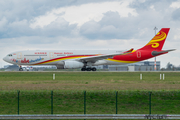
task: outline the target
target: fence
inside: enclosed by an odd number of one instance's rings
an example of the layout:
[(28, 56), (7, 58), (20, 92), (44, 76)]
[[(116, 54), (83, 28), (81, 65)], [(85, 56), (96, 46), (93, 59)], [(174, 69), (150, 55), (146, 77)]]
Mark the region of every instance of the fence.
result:
[[(115, 105), (115, 110), (117, 115), (118, 113), (118, 91), (116, 91), (115, 94), (115, 102), (116, 100)], [(17, 102), (18, 100), (17, 107), (18, 105), (17, 112), (19, 116), (20, 106), (19, 108), (20, 104), (20, 91), (17, 91), (17, 100), (18, 98)], [(53, 114), (53, 91), (51, 91), (51, 114)], [(86, 114), (86, 91), (84, 91), (84, 114)], [(152, 92), (149, 92), (149, 114), (151, 114), (151, 96)]]
[[(136, 118), (141, 119), (141, 118), (145, 119), (156, 118), (171, 119), (179, 117), (178, 115), (166, 115), (169, 114), (178, 114), (180, 113), (179, 100), (180, 92), (154, 92), (146, 92), (139, 93), (138, 91), (133, 93), (128, 93), (124, 92), (124, 93), (116, 91), (114, 92), (106, 92), (97, 94), (84, 91), (83, 93), (80, 93), (73, 95), (70, 94), (63, 97), (63, 94), (58, 94), (57, 96), (57, 93), (53, 91), (47, 96), (43, 94), (33, 98), (28, 97), (25, 99), (23, 98), (29, 95), (25, 94), (21, 94), (24, 92), (17, 91), (17, 93), (16, 97), (13, 96), (12, 98), (16, 99), (17, 103), (16, 102), (17, 109), (16, 107), (16, 114), (20, 115), (23, 117), (33, 117), (37, 119), (39, 119), (40, 115), (21, 115), (23, 114), (32, 114), (30, 113), (25, 113), (23, 108), (27, 108), (32, 109), (29, 111), (31, 111), (38, 108), (42, 110), (40, 112), (36, 110), (34, 113), (37, 114), (41, 113), (46, 114), (52, 114), (48, 116), (52, 117), (54, 117), (49, 119), (55, 119), (55, 117), (59, 119), (61, 119), (65, 112), (65, 114), (70, 114), (74, 112), (75, 111), (79, 111), (74, 114), (78, 114), (80, 113), (85, 115), (75, 115), (75, 117), (79, 117), (83, 119), (89, 119), (93, 117), (89, 114), (99, 114), (99, 115), (92, 116), (95, 118), (99, 117), (101, 120), (104, 117), (109, 119), (109, 117), (113, 119), (127, 119), (125, 117), (128, 119), (132, 119)], [(32, 100), (41, 100), (38, 105), (37, 102), (34, 106), (37, 108), (29, 108), (33, 106), (31, 103)], [(127, 112), (127, 111), (131, 114), (135, 112), (137, 114), (134, 116), (132, 115), (126, 116), (122, 114)], [(12, 117), (12, 116), (13, 115), (2, 115), (0, 119), (3, 117)], [(2, 107), (5, 102), (0, 101), (0, 107)], [(67, 119), (71, 119), (73, 117), (70, 115), (66, 115), (66, 117), (70, 117)], [(62, 106), (61, 105), (61, 104), (65, 104), (67, 105), (66, 109)], [(14, 115), (13, 117), (17, 119), (21, 119), (22, 118), (18, 118), (18, 116)], [(102, 116), (101, 114), (109, 114), (109, 116)], [(43, 97), (43, 100), (48, 99), (47, 101), (43, 101), (42, 102), (41, 97)], [(59, 112), (60, 111), (57, 112), (58, 109), (63, 109), (63, 110)], [(16, 103), (14, 102), (9, 106), (13, 107), (12, 105)], [(163, 110), (163, 107), (166, 107), (167, 105), (167, 109)], [(47, 119), (47, 115), (40, 116), (42, 117), (46, 117)], [(67, 99), (64, 101), (59, 101), (62, 99)], [(75, 108), (73, 107), (76, 107), (76, 109), (72, 111), (70, 110)], [(26, 103), (22, 103), (26, 100), (28, 102)], [(47, 106), (42, 106), (47, 103), (48, 102)], [(74, 104), (79, 104), (78, 106), (74, 106)], [(160, 110), (154, 110), (155, 107)], [(6, 114), (15, 114), (15, 113), (10, 113), (10, 112)], [(29, 102), (30, 106), (26, 106)], [(42, 109), (46, 109), (45, 113)], [(63, 115), (54, 115), (56, 114), (63, 114)], [(156, 101), (154, 101), (158, 99), (161, 98), (160, 100)], [(8, 109), (8, 106), (5, 108), (3, 109)], [(69, 113), (63, 111), (70, 111)], [(152, 97), (153, 99), (153, 105), (152, 104)], [(159, 104), (162, 100), (162, 104)], [(162, 110), (162, 113), (158, 112)], [(58, 98), (61, 96), (63, 98)], [(73, 96), (71, 97), (66, 97), (68, 96)], [(125, 98), (127, 97), (125, 96), (131, 96), (129, 97)], [(72, 100), (71, 101), (72, 98), (76, 98)], [(91, 104), (94, 102), (96, 104)], [(125, 101), (127, 103), (124, 105)], [(173, 106), (168, 106), (171, 104)], [(139, 117), (135, 116), (137, 115), (139, 115)], [(78, 101), (79, 102), (74, 102), (74, 101)], [(153, 107), (153, 111), (152, 112), (152, 107)], [(154, 115), (154, 114), (158, 114), (159, 115)], [(98, 112), (96, 111), (100, 109)], [(159, 105), (157, 105), (158, 102)], [(136, 103), (135, 105), (133, 104)], [(59, 106), (58, 108), (56, 107)], [(104, 107), (109, 107), (107, 108)], [(48, 111), (49, 108), (49, 113)], [(135, 111), (140, 111), (138, 112)], [(165, 113), (163, 112), (166, 111)], [(138, 113), (143, 113), (141, 114)]]

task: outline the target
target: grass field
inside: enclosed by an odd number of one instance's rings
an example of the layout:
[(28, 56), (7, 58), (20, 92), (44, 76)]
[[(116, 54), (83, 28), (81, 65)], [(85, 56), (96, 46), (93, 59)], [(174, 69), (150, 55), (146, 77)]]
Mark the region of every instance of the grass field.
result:
[[(152, 114), (180, 114), (180, 74), (179, 72), (0, 72), (0, 114), (17, 114), (17, 90), (20, 90), (20, 114), (51, 114), (51, 90), (55, 91), (54, 92), (54, 106), (54, 114), (84, 114), (84, 96), (83, 91), (87, 90), (87, 95), (86, 99), (87, 101), (86, 114), (115, 114), (115, 104), (116, 100), (115, 91), (118, 91), (118, 114), (149, 114), (149, 92), (147, 91), (152, 91)], [(159, 78), (160, 74), (165, 74), (165, 80), (160, 80)], [(142, 73), (144, 79), (140, 80), (140, 75)], [(53, 79), (53, 74), (57, 75), (54, 81)]]
[[(154, 90), (179, 90), (180, 88), (180, 72), (163, 72), (165, 73), (159, 72), (0, 72), (0, 90), (47, 90), (76, 91), (81, 91), (88, 90), (86, 91), (116, 90), (147, 90), (145, 91)], [(160, 74), (165, 74), (165, 80), (160, 80)], [(56, 78), (57, 79), (53, 80), (53, 73), (55, 74)], [(144, 79), (140, 80), (140, 75), (142, 73), (143, 78)]]
[[(20, 91), (20, 99), (19, 114), (51, 114), (51, 91), (42, 92), (42, 91), (37, 92), (33, 91)], [(149, 93), (145, 91), (118, 91), (118, 114), (149, 114)], [(53, 100), (53, 108), (54, 114), (84, 114), (84, 96), (83, 92), (68, 92), (54, 91)], [(115, 92), (99, 92), (87, 92), (86, 97), (86, 114), (116, 114), (116, 101)], [(176, 91), (153, 91), (152, 94), (152, 99), (151, 104), (152, 102), (151, 114), (180, 114), (180, 92)], [(0, 92), (0, 114), (17, 114), (18, 103), (17, 96), (17, 92)]]

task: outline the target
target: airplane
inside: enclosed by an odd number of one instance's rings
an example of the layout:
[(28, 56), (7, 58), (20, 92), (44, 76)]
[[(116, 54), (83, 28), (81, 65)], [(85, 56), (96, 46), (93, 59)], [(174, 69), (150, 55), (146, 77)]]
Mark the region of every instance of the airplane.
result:
[(13, 52), (4, 57), (3, 60), (9, 63), (20, 65), (19, 71), (23, 71), (22, 67), (20, 66), (24, 65), (30, 66), (35, 65), (54, 65), (59, 69), (64, 69), (81, 68), (81, 71), (96, 71), (96, 68), (92, 66), (105, 65), (120, 65), (133, 63), (145, 60), (161, 55), (165, 54), (171, 51), (174, 51), (175, 49), (166, 50), (162, 50), (162, 49), (170, 28), (162, 28), (146, 45), (141, 48), (136, 50), (132, 49), (128, 50), (129, 51), (111, 50), (35, 50), (21, 51)]

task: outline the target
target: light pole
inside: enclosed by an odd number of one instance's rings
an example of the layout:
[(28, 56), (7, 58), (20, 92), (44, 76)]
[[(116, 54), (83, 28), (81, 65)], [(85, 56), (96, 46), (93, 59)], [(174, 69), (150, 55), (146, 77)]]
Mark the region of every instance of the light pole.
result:
[(155, 36), (156, 34), (156, 30), (158, 30), (158, 28), (156, 27), (154, 28), (155, 32)]
[[(156, 71), (156, 56), (155, 58), (154, 67), (154, 71)], [(158, 28), (156, 27), (154, 28), (155, 32), (155, 37), (156, 35), (156, 30), (158, 30)]]

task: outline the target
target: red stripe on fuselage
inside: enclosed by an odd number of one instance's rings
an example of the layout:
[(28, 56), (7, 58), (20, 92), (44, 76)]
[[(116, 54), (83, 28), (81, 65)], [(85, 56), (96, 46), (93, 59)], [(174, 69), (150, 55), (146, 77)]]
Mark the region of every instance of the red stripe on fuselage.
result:
[(56, 61), (60, 61), (64, 59), (66, 60), (67, 59), (71, 59), (84, 57), (95, 56), (93, 55), (73, 55), (75, 56), (70, 56), (60, 57), (52, 59), (38, 63), (32, 65), (36, 65), (48, 63)]

